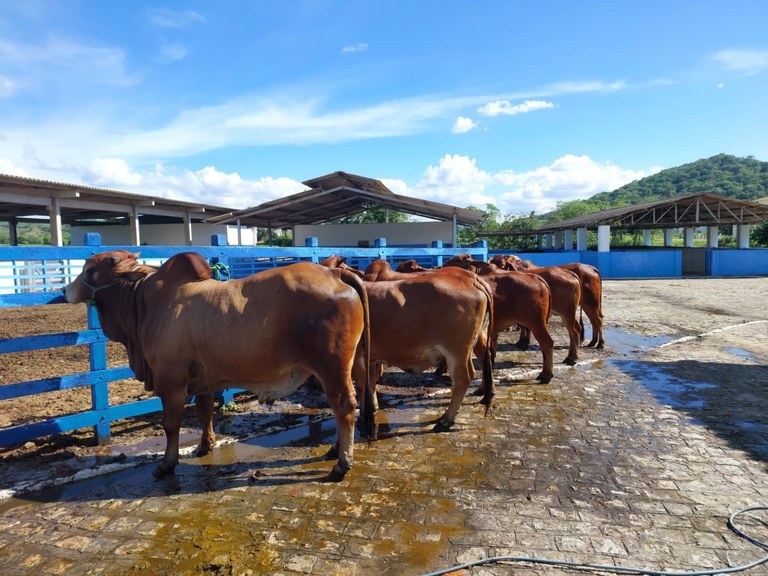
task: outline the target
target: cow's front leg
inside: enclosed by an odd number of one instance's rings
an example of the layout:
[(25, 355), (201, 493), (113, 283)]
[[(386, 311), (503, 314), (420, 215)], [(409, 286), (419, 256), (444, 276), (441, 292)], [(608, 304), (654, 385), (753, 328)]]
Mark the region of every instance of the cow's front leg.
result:
[(179, 458), (179, 437), (181, 424), (186, 398), (186, 388), (181, 385), (159, 394), (163, 407), (163, 426), (166, 437), (166, 449), (163, 459), (158, 465), (153, 474), (158, 478), (173, 474)]
[(215, 443), (215, 435), (213, 427), (214, 403), (214, 395), (212, 394), (198, 394), (196, 400), (196, 409), (198, 417), (202, 426), (202, 433), (200, 442), (196, 450), (196, 455), (199, 457), (210, 453)]

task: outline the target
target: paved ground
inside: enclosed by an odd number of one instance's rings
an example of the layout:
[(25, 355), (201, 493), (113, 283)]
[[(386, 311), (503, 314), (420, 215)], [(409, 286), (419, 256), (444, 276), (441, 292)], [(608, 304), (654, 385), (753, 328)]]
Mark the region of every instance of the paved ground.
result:
[[(317, 482), (331, 467), (322, 457), (336, 431), (322, 412), (296, 416), (294, 428), (226, 444), (204, 459), (184, 458), (174, 479), (152, 481), (151, 464), (130, 455), (115, 472), (0, 501), (0, 574), (256, 574), (417, 575), (482, 558), (507, 555), (672, 570), (697, 570), (748, 563), (766, 553), (735, 537), (726, 527), (727, 514), (747, 506), (768, 506), (768, 279), (742, 280), (606, 281), (607, 351), (582, 350), (583, 361), (575, 368), (560, 367), (550, 385), (532, 384), (537, 354), (507, 351), (496, 373), (500, 385), (493, 410), (487, 418), (475, 398), (467, 398), (454, 431), (432, 434), (430, 421), (441, 414), (448, 399), (444, 393), (404, 395), (391, 388), (390, 405), (376, 414), (380, 439), (370, 446), (358, 444), (354, 469), (340, 485)], [(561, 568), (496, 563), (461, 572), (468, 574), (562, 574)], [(755, 536), (768, 542), (768, 514), (743, 523)], [(768, 574), (766, 564), (751, 573)]]

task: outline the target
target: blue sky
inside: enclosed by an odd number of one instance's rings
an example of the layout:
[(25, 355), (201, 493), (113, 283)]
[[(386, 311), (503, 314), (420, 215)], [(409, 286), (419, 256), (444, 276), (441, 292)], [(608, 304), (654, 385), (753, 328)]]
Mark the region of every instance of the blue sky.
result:
[(495, 204), (504, 215), (548, 211), (561, 201), (588, 197), (667, 168), (722, 153), (768, 160), (768, 3), (762, 0), (522, 1), (410, 1), (252, 0), (165, 2), (102, 0), (0, 0), (0, 172), (234, 207), (247, 207), (305, 189), (301, 181), (340, 170), (380, 179), (395, 192), (461, 206)]

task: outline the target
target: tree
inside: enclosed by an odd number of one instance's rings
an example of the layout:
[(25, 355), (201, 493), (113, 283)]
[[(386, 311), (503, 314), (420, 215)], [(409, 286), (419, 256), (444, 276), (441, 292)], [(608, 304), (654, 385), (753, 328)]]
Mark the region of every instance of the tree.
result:
[(331, 223), (340, 224), (387, 223), (400, 223), (409, 221), (409, 215), (405, 213), (387, 208), (378, 206), (373, 206), (362, 212), (333, 220)]

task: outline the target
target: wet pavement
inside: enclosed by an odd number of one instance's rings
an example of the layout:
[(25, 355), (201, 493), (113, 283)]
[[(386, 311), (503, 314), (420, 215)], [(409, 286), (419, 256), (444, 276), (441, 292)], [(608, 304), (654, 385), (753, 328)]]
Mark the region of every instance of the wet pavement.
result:
[[(378, 438), (372, 445), (356, 444), (356, 465), (341, 484), (320, 483), (332, 465), (323, 458), (335, 434), (335, 425), (324, 410), (298, 415), (271, 433), (221, 445), (207, 458), (183, 457), (175, 477), (157, 481), (150, 474), (155, 460), (134, 452), (113, 464), (114, 472), (0, 500), (0, 574), (231, 574), (420, 575), (487, 557), (514, 556), (671, 570), (700, 570), (745, 564), (766, 554), (726, 528), (727, 515), (745, 507), (768, 506), (768, 324), (743, 322), (692, 338), (646, 337), (610, 329), (607, 351), (582, 350), (582, 362), (576, 367), (557, 366), (556, 377), (548, 386), (534, 383), (538, 353), (503, 350), (497, 372), (498, 392), (489, 416), (475, 397), (467, 397), (454, 429), (443, 435), (430, 430), (449, 402), (445, 389), (416, 394), (389, 386), (377, 418)], [(563, 574), (564, 568), (500, 562), (465, 570), (462, 574)], [(768, 513), (742, 522), (753, 536), (768, 542)], [(768, 575), (768, 564), (750, 572)]]

